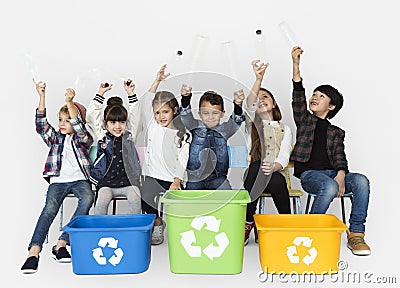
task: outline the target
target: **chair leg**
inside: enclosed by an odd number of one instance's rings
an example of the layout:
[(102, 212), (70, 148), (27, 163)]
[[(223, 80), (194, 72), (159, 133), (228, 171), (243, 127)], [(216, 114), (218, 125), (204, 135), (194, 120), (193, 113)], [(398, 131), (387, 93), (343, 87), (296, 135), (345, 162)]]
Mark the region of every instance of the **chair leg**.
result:
[(62, 203), (59, 209), (60, 218), (59, 221), (59, 231), (62, 231), (63, 221), (63, 203)]
[(344, 197), (340, 197), (341, 203), (341, 204), (342, 220), (344, 224), (346, 224), (345, 209)]
[(264, 214), (265, 210), (265, 197), (262, 197), (262, 195), (259, 199), (259, 214)]
[(112, 214), (115, 215), (116, 213), (116, 208), (117, 204), (116, 206), (117, 202), (116, 204), (117, 200), (115, 199), (111, 200), (113, 201)]
[(297, 211), (296, 201), (295, 197), (292, 197), (292, 211), (293, 209), (292, 214), (298, 214)]
[(312, 196), (310, 195), (308, 195), (306, 204), (305, 213), (305, 214), (309, 214), (309, 207), (311, 199)]

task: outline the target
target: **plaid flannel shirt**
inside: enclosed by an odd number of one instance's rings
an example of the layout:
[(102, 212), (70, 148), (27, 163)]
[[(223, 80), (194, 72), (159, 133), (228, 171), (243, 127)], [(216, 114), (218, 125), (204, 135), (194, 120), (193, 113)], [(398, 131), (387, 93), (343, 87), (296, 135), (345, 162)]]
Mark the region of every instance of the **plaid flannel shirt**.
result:
[[(46, 110), (42, 111), (36, 110), (36, 115), (35, 120), (37, 133), (41, 136), (43, 140), (50, 149), (48, 154), (43, 173), (43, 175), (47, 181), (53, 176), (59, 176), (61, 167), (61, 158), (65, 137), (66, 136), (53, 128), (48, 122), (46, 116)], [(92, 166), (92, 162), (89, 156), (89, 150), (93, 142), (93, 139), (86, 129), (79, 118), (74, 118), (69, 120), (74, 132), (73, 139), (75, 151), (80, 168), (87, 179), (89, 179), (90, 171)]]
[[(307, 110), (307, 103), (304, 89), (301, 81), (299, 82), (293, 82), (292, 105), (294, 120), (297, 128), (296, 135), (296, 142), (291, 154), (290, 159), (291, 161), (305, 162), (309, 161), (314, 139), (314, 132), (317, 121), (317, 117)], [(343, 170), (348, 174), (348, 165), (344, 149), (344, 145), (345, 131), (334, 125), (330, 125), (327, 130), (327, 146), (326, 146), (328, 157), (332, 166), (333, 166), (336, 171)]]

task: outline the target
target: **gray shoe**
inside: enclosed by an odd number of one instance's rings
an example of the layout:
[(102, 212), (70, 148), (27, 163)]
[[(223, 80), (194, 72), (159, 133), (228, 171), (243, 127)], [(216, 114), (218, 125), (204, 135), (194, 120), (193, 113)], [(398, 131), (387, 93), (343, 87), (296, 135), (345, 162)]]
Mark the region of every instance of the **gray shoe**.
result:
[(166, 225), (164, 221), (162, 221), (162, 225), (157, 226), (153, 226), (152, 238), (151, 243), (153, 245), (158, 245), (162, 243), (163, 243), (164, 239), (164, 235), (163, 235)]

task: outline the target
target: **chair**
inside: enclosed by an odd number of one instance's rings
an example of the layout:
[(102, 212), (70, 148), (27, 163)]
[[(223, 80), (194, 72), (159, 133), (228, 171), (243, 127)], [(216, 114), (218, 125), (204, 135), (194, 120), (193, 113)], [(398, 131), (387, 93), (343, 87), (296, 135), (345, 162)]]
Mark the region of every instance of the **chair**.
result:
[[(289, 191), (289, 196), (292, 200), (293, 212), (293, 214), (301, 214), (302, 212), (301, 197), (303, 195), (303, 191), (302, 190), (292, 189), (291, 184), (290, 174), (290, 170), (288, 169), (292, 169), (294, 168), (293, 163), (294, 162), (290, 161), (284, 171), (288, 189)], [(262, 193), (259, 202), (259, 214), (265, 214), (265, 202), (267, 197), (271, 197), (273, 196), (269, 193)]]
[[(341, 197), (340, 198), (341, 204), (341, 208), (342, 220), (345, 225), (346, 223), (346, 216), (345, 207), (344, 198), (349, 198), (351, 202), (352, 201), (353, 193), (352, 192), (346, 193)], [(311, 197), (315, 197), (318, 195), (313, 193), (308, 193), (307, 201), (306, 203), (305, 214), (309, 214), (310, 203), (311, 201)]]

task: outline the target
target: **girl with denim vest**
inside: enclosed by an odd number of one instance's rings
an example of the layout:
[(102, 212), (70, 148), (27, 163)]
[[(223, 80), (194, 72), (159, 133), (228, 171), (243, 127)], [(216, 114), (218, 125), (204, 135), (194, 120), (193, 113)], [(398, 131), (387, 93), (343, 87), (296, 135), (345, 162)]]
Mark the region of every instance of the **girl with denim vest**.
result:
[(142, 116), (144, 120), (145, 138), (147, 149), (144, 158), (144, 162), (142, 172), (144, 179), (142, 186), (142, 205), (145, 212), (151, 214), (156, 214), (152, 235), (152, 244), (155, 245), (161, 244), (164, 240), (164, 235), (165, 223), (162, 219), (158, 206), (158, 196), (168, 190), (179, 190), (183, 187), (182, 183), (185, 177), (185, 171), (189, 155), (190, 135), (183, 125), (178, 114), (179, 104), (173, 93), (166, 91), (160, 91), (156, 92), (160, 82), (171, 74), (165, 73), (166, 65), (163, 65), (159, 70), (156, 78), (147, 93), (140, 99), (142, 107)]
[(289, 193), (283, 169), (288, 165), (292, 144), (292, 135), (290, 127), (281, 122), (282, 116), (278, 105), (271, 92), (264, 88), (260, 88), (268, 63), (264, 64), (257, 60), (253, 60), (252, 65), (256, 78), (249, 95), (246, 100), (246, 130), (249, 136), (251, 144), (249, 148), (250, 154), (250, 164), (248, 169), (245, 174), (244, 188), (249, 191), (252, 202), (247, 204), (245, 234), (245, 245), (247, 245), (250, 233), (254, 225), (253, 213), (255, 214), (257, 203), (259, 198), (263, 192), (270, 193), (277, 209), (280, 214), (291, 214), (290, 205)]
[[(92, 136), (88, 132), (85, 127), (85, 108), (80, 104), (72, 101), (75, 96), (75, 91), (71, 89), (67, 89), (65, 96), (65, 105), (60, 108), (58, 115), (58, 125), (59, 129), (57, 130), (49, 124), (46, 116), (45, 97), (46, 84), (38, 81), (35, 85), (40, 98), (38, 107), (36, 111), (36, 130), (48, 147), (50, 147), (43, 174), (44, 178), (50, 183), (46, 195), (46, 202), (38, 220), (28, 247), (29, 254), (21, 269), (22, 273), (34, 273), (38, 270), (39, 256), (50, 227), (62, 204), (64, 199), (69, 193), (73, 193), (78, 199), (78, 205), (72, 217), (88, 214), (93, 202), (94, 197), (88, 180), (92, 163), (89, 156), (89, 150), (93, 142)], [(52, 256), (58, 262), (71, 262), (71, 256), (66, 248), (69, 243), (69, 237), (67, 233), (63, 232), (59, 238), (56, 245), (52, 247)]]
[(103, 119), (103, 129), (99, 130), (99, 125), (100, 113), (104, 99), (104, 93), (111, 89), (113, 85), (100, 84), (99, 90), (95, 97), (91, 102), (88, 108), (88, 126), (93, 130), (98, 141), (97, 148), (97, 156), (91, 174), (90, 179), (96, 187), (96, 199), (95, 203), (94, 214), (101, 215), (107, 214), (109, 205), (114, 197), (119, 196), (123, 196), (127, 198), (128, 206), (128, 213), (135, 214), (141, 213), (140, 178), (141, 170), (138, 156), (135, 145), (134, 137), (138, 128), (135, 122), (133, 126), (128, 125), (128, 118), (134, 118), (138, 108), (136, 95), (134, 93), (135, 85), (129, 80), (124, 82), (124, 87), (127, 92), (130, 105), (130, 112), (129, 117), (127, 109), (123, 105), (123, 100), (117, 96), (112, 97), (107, 100), (107, 105), (104, 110)]

